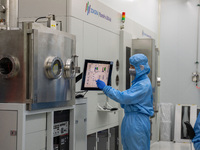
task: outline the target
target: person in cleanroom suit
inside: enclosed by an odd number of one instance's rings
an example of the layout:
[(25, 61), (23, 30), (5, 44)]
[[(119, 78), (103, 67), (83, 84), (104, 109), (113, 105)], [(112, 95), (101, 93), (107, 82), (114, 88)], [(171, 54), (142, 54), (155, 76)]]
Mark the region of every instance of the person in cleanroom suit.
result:
[(195, 150), (200, 150), (200, 114), (199, 112), (198, 117), (195, 124), (194, 128), (195, 136), (192, 140), (192, 141), (194, 145)]
[(122, 140), (123, 150), (150, 150), (150, 121), (148, 117), (153, 116), (154, 112), (153, 107), (153, 101), (152, 88), (150, 80), (148, 77), (148, 73), (150, 72), (150, 68), (148, 64), (148, 60), (146, 56), (142, 54), (135, 54), (129, 58), (130, 65), (129, 72), (130, 74), (135, 76), (135, 78), (132, 82), (132, 86), (127, 90), (122, 92), (115, 89), (110, 86), (106, 86), (104, 82), (100, 80), (96, 81), (98, 88), (102, 90), (108, 97), (121, 104), (121, 107), (124, 109), (125, 115), (122, 122), (121, 129), (121, 134)]

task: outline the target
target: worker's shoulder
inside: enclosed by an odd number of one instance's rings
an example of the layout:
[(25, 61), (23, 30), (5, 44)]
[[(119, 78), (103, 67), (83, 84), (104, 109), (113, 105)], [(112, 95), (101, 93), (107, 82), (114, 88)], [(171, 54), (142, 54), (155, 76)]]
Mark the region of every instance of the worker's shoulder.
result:
[(135, 82), (135, 86), (147, 87), (151, 87), (151, 81), (147, 78), (148, 79), (141, 80), (136, 83)]
[(137, 82), (135, 83), (142, 84), (151, 84), (151, 82), (149, 78), (147, 78), (149, 77), (145, 78), (141, 80), (140, 80)]

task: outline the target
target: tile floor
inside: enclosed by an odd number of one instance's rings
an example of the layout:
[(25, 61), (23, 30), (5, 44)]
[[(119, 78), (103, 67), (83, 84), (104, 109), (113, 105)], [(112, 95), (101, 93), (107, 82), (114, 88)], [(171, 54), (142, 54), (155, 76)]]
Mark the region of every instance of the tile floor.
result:
[[(151, 145), (151, 150), (191, 150), (191, 148), (190, 143), (177, 143), (169, 142), (159, 141), (161, 142), (156, 142), (152, 144)], [(194, 150), (193, 146), (192, 149), (193, 150)]]

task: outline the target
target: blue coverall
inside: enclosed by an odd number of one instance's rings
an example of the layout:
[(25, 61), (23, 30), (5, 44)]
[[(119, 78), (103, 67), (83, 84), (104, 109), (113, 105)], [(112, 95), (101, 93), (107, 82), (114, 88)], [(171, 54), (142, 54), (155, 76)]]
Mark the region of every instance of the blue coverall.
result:
[[(130, 64), (134, 66), (136, 71), (136, 75), (134, 80), (132, 82), (132, 86), (127, 90), (122, 92), (113, 88), (110, 86), (105, 86), (103, 89), (104, 92), (108, 97), (121, 104), (121, 107), (124, 109), (125, 115), (122, 122), (121, 129), (121, 134), (122, 140), (123, 150), (150, 150), (150, 121), (148, 117), (153, 116), (154, 112), (153, 107), (153, 101), (152, 88), (150, 80), (148, 77), (148, 73), (150, 72), (150, 68), (148, 64), (148, 60), (146, 56), (142, 54), (136, 54), (132, 56), (129, 59)], [(140, 66), (143, 65), (143, 67)], [(143, 68), (143, 70), (140, 69)]]
[(194, 128), (195, 136), (192, 141), (194, 145), (195, 150), (200, 150), (200, 114), (199, 112), (198, 117), (195, 124)]

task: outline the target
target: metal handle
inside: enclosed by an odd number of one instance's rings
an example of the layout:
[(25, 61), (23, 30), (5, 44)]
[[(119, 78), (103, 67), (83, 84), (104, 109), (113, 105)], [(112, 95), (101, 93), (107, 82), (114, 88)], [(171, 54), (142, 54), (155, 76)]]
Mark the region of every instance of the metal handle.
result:
[(5, 13), (6, 11), (6, 7), (4, 5), (0, 4), (0, 5), (2, 9), (3, 10), (0, 10), (1, 13)]
[(157, 77), (157, 86), (160, 86), (161, 78), (159, 77)]
[(80, 73), (80, 67), (78, 67), (78, 56), (77, 55), (73, 55), (72, 57), (74, 61), (75, 74), (76, 73)]
[(158, 110), (154, 110), (154, 115), (150, 117), (150, 119), (155, 118), (155, 113), (156, 115), (159, 111)]
[(99, 138), (97, 136), (96, 138), (96, 142), (99, 142)]
[(112, 133), (108, 133), (108, 138), (111, 138), (112, 135), (110, 134)]
[(103, 92), (101, 93), (96, 93), (99, 95), (105, 95)]
[(71, 79), (75, 77), (75, 65), (73, 60), (71, 59), (67, 59), (67, 60), (64, 67), (64, 77), (67, 78)]
[(154, 115), (150, 117), (150, 119), (155, 118), (155, 112)]
[(158, 110), (154, 110), (154, 113), (158, 113), (159, 111)]

